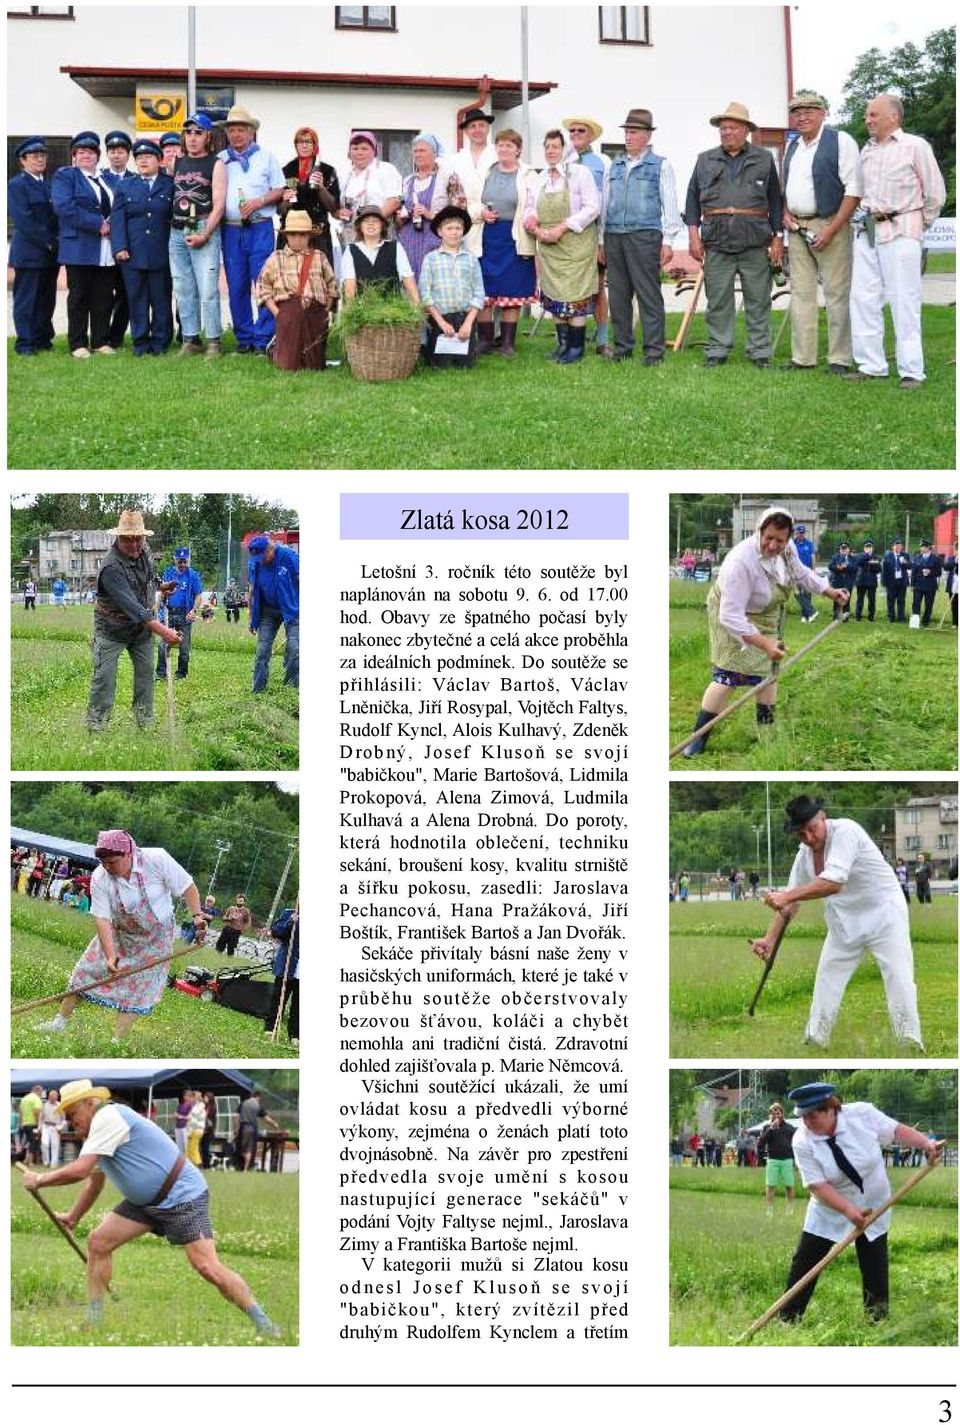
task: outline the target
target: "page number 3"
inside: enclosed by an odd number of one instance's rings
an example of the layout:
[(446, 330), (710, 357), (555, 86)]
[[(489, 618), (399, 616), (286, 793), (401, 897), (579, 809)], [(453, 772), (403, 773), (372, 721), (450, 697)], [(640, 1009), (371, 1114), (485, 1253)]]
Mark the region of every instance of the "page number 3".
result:
[(941, 1412), (938, 1418), (939, 1425), (947, 1425), (947, 1422), (952, 1422), (951, 1402), (948, 1400), (943, 1400), (939, 1403)]

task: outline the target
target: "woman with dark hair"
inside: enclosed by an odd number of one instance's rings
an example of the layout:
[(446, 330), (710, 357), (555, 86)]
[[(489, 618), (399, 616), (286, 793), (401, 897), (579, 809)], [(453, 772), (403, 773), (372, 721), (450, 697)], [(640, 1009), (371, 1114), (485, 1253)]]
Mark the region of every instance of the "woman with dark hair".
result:
[(388, 238), (389, 222), (378, 206), (368, 205), (357, 210), (355, 217), (357, 238), (346, 245), (342, 258), (341, 275), (343, 282), (345, 303), (350, 303), (367, 284), (375, 284), (399, 289), (402, 285), (412, 303), (420, 301), (418, 291), (406, 253), (396, 240)]
[[(893, 1193), (884, 1165), (883, 1148), (895, 1143), (922, 1150), (930, 1163), (940, 1158), (945, 1140), (930, 1139), (913, 1127), (896, 1121), (868, 1102), (843, 1105), (832, 1083), (812, 1083), (791, 1090), (788, 1097), (795, 1103), (802, 1122), (792, 1137), (793, 1158), (810, 1196), (799, 1243), (791, 1264), (787, 1288), (795, 1284), (855, 1227), (862, 1228), (869, 1213), (882, 1205)], [(889, 1210), (869, 1223), (855, 1242), (861, 1277), (864, 1308), (870, 1321), (879, 1321), (888, 1315), (888, 1237), (891, 1215)], [(803, 1316), (816, 1285), (816, 1279), (781, 1308), (780, 1320), (793, 1321)]]
[(278, 251), (287, 245), (283, 221), (290, 210), (303, 209), (310, 215), (311, 223), (310, 248), (324, 253), (332, 266), (333, 250), (329, 217), (337, 213), (341, 203), (339, 182), (336, 170), (330, 165), (321, 161), (318, 135), (314, 129), (305, 126), (298, 129), (294, 136), (295, 157), (282, 167), (287, 184), (277, 211), (281, 221), (277, 242)]
[(537, 239), (540, 268), (540, 301), (545, 311), (555, 320), (558, 348), (548, 357), (560, 364), (571, 364), (583, 358), (586, 319), (594, 309), (598, 285), (597, 254), (597, 225), (602, 203), (592, 174), (581, 164), (567, 165), (565, 159), (566, 139), (561, 130), (551, 129), (544, 138), (545, 168), (527, 190), (523, 227)]
[[(848, 591), (832, 588), (827, 580), (801, 562), (793, 541), (794, 520), (788, 510), (773, 505), (760, 514), (755, 533), (740, 541), (727, 555), (709, 591), (706, 604), (713, 671), (695, 723), (695, 731), (711, 721), (722, 709), (732, 693), (760, 683), (786, 654), (783, 635), (787, 607), (796, 588), (822, 594), (836, 603), (847, 603)], [(776, 681), (756, 697), (757, 724), (773, 724), (777, 690)], [(700, 755), (706, 748), (709, 733), (694, 740), (684, 751), (686, 758)]]
[(431, 227), (432, 220), (439, 211), (449, 205), (464, 206), (465, 200), (459, 178), (442, 159), (440, 142), (432, 133), (420, 133), (412, 140), (411, 149), (413, 171), (403, 179), (402, 204), (394, 216), (398, 239), (409, 260), (414, 278), (418, 281), (424, 257), (441, 244)]
[(488, 354), (494, 350), (494, 312), (499, 310), (501, 338), (500, 354), (510, 359), (515, 355), (517, 324), (522, 307), (533, 300), (536, 292), (535, 240), (522, 224), (528, 192), (536, 180), (536, 173), (530, 166), (521, 163), (523, 138), (515, 129), (503, 129), (497, 135), (495, 141), (497, 160), (487, 172), (482, 191), (480, 216), (481, 238), (480, 263), (486, 297), (484, 315), (477, 323), (478, 336), (477, 355)]

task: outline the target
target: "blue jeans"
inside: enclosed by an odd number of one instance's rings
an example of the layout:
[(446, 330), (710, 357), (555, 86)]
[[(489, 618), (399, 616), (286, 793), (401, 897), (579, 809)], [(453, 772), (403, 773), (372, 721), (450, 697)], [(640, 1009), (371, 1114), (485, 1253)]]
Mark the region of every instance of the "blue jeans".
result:
[(267, 219), (244, 226), (224, 226), (222, 239), (224, 265), (227, 281), (231, 316), (238, 345), (265, 349), (275, 330), (274, 316), (265, 305), (259, 309), (259, 314), (254, 317), (252, 289), (267, 259), (274, 250), (275, 238), (273, 223)]
[(812, 600), (808, 591), (799, 587), (796, 591), (796, 597), (800, 607), (802, 618), (809, 618), (814, 611)]
[[(222, 334), (219, 282), (221, 240), (219, 227), (203, 246), (190, 248), (185, 241), (187, 232), (171, 228), (169, 243), (169, 258), (174, 294), (185, 339), (195, 339), (203, 332), (208, 340), (219, 340)], [(198, 224), (198, 231), (203, 231), (203, 221)]]
[[(271, 606), (261, 608), (253, 675), (253, 694), (262, 693), (267, 686), (270, 660), (275, 639), (283, 623), (279, 609)], [(284, 684), (299, 687), (299, 620), (292, 620), (285, 625), (286, 641), (284, 660)]]

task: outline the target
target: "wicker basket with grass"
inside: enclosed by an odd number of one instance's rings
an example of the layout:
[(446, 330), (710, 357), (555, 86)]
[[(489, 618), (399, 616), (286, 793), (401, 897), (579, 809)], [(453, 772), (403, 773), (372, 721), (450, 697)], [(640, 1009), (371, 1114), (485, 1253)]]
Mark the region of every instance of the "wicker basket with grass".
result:
[(411, 376), (419, 356), (423, 313), (401, 293), (372, 284), (364, 287), (343, 310), (339, 325), (351, 372), (355, 378), (370, 382), (402, 379)]

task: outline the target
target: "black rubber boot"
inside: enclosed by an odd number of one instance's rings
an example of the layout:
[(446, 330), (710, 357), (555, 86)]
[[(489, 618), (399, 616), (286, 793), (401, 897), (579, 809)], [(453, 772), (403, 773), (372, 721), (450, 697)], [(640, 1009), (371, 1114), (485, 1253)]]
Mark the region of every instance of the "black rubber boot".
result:
[(758, 725), (772, 725), (775, 721), (775, 706), (757, 703), (756, 708), (756, 720)]
[[(684, 750), (682, 755), (687, 758), (692, 758), (704, 752), (710, 735), (708, 732), (689, 744)], [(697, 730), (713, 720), (716, 714), (701, 709), (698, 713), (694, 730)]]
[(547, 359), (551, 361), (558, 361), (565, 354), (568, 345), (570, 326), (566, 323), (560, 323), (555, 323), (557, 344), (556, 348), (548, 354)]

